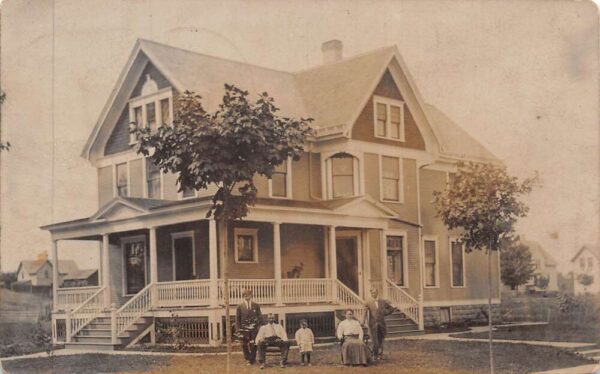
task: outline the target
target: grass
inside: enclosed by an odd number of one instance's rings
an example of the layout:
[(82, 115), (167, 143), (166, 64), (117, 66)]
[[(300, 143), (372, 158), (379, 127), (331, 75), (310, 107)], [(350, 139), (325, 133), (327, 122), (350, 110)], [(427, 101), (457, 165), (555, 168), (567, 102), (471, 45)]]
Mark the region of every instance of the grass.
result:
[[(289, 359), (290, 363), (285, 374), (320, 373), (345, 374), (349, 372), (355, 373), (400, 374), (475, 374), (489, 371), (486, 343), (452, 341), (399, 340), (386, 343), (386, 360), (372, 365), (366, 368), (359, 367), (351, 370), (339, 365), (340, 353), (338, 345), (317, 348), (313, 355), (313, 365), (310, 369), (299, 366), (298, 350), (291, 350)], [(12, 374), (25, 373), (61, 373), (70, 374), (95, 372), (126, 373), (152, 373), (197, 374), (225, 372), (225, 359), (224, 355), (214, 356), (153, 356), (131, 355), (123, 356), (99, 354), (83, 354), (79, 355), (54, 357), (53, 367), (49, 358), (26, 359), (9, 361), (3, 363), (5, 369)], [(497, 344), (495, 350), (496, 374), (516, 374), (588, 364), (591, 362), (571, 353), (548, 347), (525, 346), (518, 344)], [(247, 367), (240, 354), (235, 354), (232, 360), (231, 373), (263, 373), (257, 366)], [(268, 357), (269, 362), (273, 368), (269, 371), (284, 372), (275, 367), (278, 358)]]
[[(563, 342), (600, 343), (600, 326), (594, 326), (576, 325), (556, 323), (551, 323), (546, 325), (513, 326), (499, 327), (493, 334), (494, 339), (519, 340), (552, 341)], [(464, 338), (475, 338), (488, 339), (488, 332), (481, 332), (477, 333), (471, 332), (455, 334), (451, 337)]]
[(30, 322), (0, 322), (0, 357), (5, 357), (40, 352), (45, 351), (45, 346), (38, 346), (33, 343), (32, 334), (34, 334), (39, 337), (41, 333), (51, 337), (51, 326), (49, 321), (46, 321), (39, 324)]

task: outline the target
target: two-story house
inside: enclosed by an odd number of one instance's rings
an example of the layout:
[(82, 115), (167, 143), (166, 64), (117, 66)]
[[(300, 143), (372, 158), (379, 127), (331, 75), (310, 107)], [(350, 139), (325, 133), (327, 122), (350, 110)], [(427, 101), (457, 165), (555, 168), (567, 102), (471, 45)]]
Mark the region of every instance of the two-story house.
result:
[[(232, 304), (240, 302), (243, 290), (250, 289), (265, 312), (274, 312), (290, 333), (302, 318), (309, 318), (317, 336), (334, 336), (336, 312), (351, 307), (359, 313), (371, 287), (379, 289), (400, 311), (389, 325), (392, 332), (422, 331), (424, 324), (476, 316), (488, 301), (485, 253), (467, 253), (437, 217), (431, 203), (434, 190), (443, 190), (458, 161), (499, 162), (491, 153), (438, 110), (424, 102), (396, 46), (343, 59), (341, 41), (334, 40), (322, 44), (323, 64), (300, 72), (284, 72), (188, 51), (149, 41), (138, 40), (81, 155), (97, 169), (99, 210), (90, 217), (42, 227), (50, 232), (56, 259), (60, 240), (86, 240), (102, 242), (100, 286), (92, 292), (77, 294), (82, 303), (71, 310), (74, 289), (55, 289), (54, 337), (64, 336), (71, 345), (113, 348), (134, 343), (171, 317), (172, 311), (187, 323), (186, 333), (200, 343), (217, 344), (222, 340), (224, 319), (222, 270), (215, 222), (205, 218), (214, 188), (205, 191), (179, 190), (175, 175), (161, 173), (154, 165), (131, 149), (137, 140), (128, 133), (129, 123), (152, 128), (171, 123), (176, 95), (188, 89), (201, 95), (206, 109), (214, 110), (221, 100), (226, 82), (255, 93), (267, 91), (285, 116), (314, 117), (315, 138), (307, 139), (303, 158), (282, 164), (270, 180), (257, 176), (258, 201), (244, 220), (230, 225), (228, 256)], [(493, 254), (494, 303), (499, 303), (499, 261)]]
[[(26, 290), (32, 293), (49, 294), (50, 289), (53, 285), (53, 264), (44, 257), (36, 260), (24, 260), (20, 262), (17, 271), (17, 280), (10, 285), (15, 290)], [(58, 285), (62, 284), (66, 276), (78, 269), (76, 263), (71, 260), (60, 260), (58, 268)]]

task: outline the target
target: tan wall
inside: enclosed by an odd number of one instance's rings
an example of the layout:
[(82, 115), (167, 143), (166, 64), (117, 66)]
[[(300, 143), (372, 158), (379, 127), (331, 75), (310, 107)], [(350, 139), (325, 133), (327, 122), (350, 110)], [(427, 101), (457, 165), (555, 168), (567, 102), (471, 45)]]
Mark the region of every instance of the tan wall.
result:
[(300, 278), (322, 278), (325, 276), (324, 239), (324, 230), (321, 226), (293, 225), (283, 224), (280, 229), (281, 233), (282, 277), (287, 278), (287, 272), (291, 271), (294, 266), (298, 266), (303, 262), (303, 269)]
[[(40, 268), (36, 274), (36, 275), (31, 278), (32, 286), (48, 286), (52, 285), (52, 266), (48, 263), (46, 263)], [(45, 276), (45, 271), (47, 270), (48, 272), (48, 277)], [(60, 280), (59, 283), (61, 283)]]
[(163, 175), (163, 183), (162, 187), (164, 191), (163, 192), (163, 196), (165, 200), (178, 200), (178, 193), (177, 176), (172, 173), (167, 173)]
[(129, 196), (134, 197), (143, 197), (143, 182), (144, 184), (143, 175), (143, 161), (144, 160), (140, 159), (130, 161), (129, 166), (129, 179), (130, 177), (129, 185), (130, 187)]
[[(432, 235), (436, 237), (438, 242), (439, 274), (439, 288), (424, 288), (425, 301), (445, 301), (475, 299), (484, 299), (488, 297), (487, 282), (487, 256), (485, 252), (479, 251), (465, 254), (465, 288), (452, 288), (450, 276), (451, 268), (449, 244), (449, 232), (439, 218), (435, 218), (435, 212), (432, 202), (434, 190), (442, 190), (446, 184), (446, 173), (441, 171), (425, 170), (420, 171), (423, 236)], [(493, 252), (492, 262), (493, 298), (499, 297), (498, 292), (499, 275), (498, 270), (498, 254)]]
[[(355, 123), (352, 132), (352, 139), (403, 147), (424, 150), (425, 146), (424, 140), (408, 107), (405, 104), (404, 111), (405, 135), (405, 142), (378, 138), (374, 136), (374, 116), (373, 99), (371, 96)], [(395, 84), (389, 71), (386, 71), (374, 92), (375, 95), (399, 100), (403, 100), (402, 96)]]
[(113, 169), (111, 165), (106, 167), (102, 167), (97, 169), (98, 175), (98, 197), (99, 207), (103, 206), (110, 201), (113, 197), (114, 190), (113, 183)]
[[(231, 223), (228, 228), (228, 249), (229, 277), (243, 279), (274, 279), (273, 247), (273, 226), (267, 223), (248, 222), (247, 221)], [(258, 228), (258, 263), (235, 263), (234, 236), (234, 227)]]

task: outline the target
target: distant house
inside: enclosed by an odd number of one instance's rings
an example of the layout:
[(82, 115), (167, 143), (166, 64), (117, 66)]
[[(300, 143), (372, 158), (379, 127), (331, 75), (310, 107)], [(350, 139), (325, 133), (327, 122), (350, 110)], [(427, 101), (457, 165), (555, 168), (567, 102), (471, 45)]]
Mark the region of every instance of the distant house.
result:
[[(558, 276), (557, 263), (553, 257), (538, 243), (534, 241), (521, 241), (521, 243), (529, 248), (535, 268), (534, 274), (549, 278), (548, 286), (545, 289), (545, 291), (559, 291), (558, 282)], [(526, 287), (536, 289), (535, 284), (535, 278), (532, 278), (526, 285)]]
[[(16, 291), (25, 291), (35, 293), (43, 293), (50, 292), (52, 285), (52, 263), (46, 258), (37, 260), (27, 260), (21, 261), (17, 270), (17, 281), (12, 283), (11, 288)], [(71, 260), (59, 260), (59, 278), (61, 285), (64, 278), (68, 274), (78, 270), (76, 263)]]
[(64, 277), (62, 286), (66, 288), (67, 287), (79, 287), (98, 286), (98, 273), (97, 269), (81, 269), (68, 274)]
[[(594, 245), (586, 244), (580, 248), (580, 249), (571, 260), (570, 263), (571, 270), (574, 276), (574, 293), (579, 294), (587, 292), (592, 293), (596, 293), (600, 292), (600, 245)], [(584, 275), (590, 275), (592, 278), (592, 283), (586, 286), (580, 283), (579, 278)]]

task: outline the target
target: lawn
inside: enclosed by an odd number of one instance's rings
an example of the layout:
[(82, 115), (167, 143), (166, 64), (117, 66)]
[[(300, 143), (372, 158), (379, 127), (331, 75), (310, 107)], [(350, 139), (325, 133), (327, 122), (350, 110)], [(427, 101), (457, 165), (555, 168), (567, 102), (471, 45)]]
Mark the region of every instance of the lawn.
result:
[(20, 355), (45, 351), (45, 344), (37, 344), (33, 343), (43, 338), (50, 339), (51, 333), (51, 324), (48, 320), (40, 323), (24, 322), (0, 322), (0, 357)]
[[(509, 326), (499, 327), (493, 334), (494, 339), (519, 340), (553, 341), (566, 342), (600, 343), (600, 326), (562, 324), (558, 323), (553, 323), (545, 325)], [(471, 332), (455, 334), (451, 337), (464, 338), (475, 338), (488, 339), (488, 332), (481, 332), (477, 333)]]
[[(14, 360), (3, 363), (5, 369), (10, 373), (63, 373), (67, 374), (82, 373), (153, 373), (196, 374), (224, 372), (225, 366), (225, 357), (221, 355), (200, 357), (188, 356), (145, 356), (139, 355), (113, 356), (101, 354), (74, 355), (55, 357), (53, 369), (49, 358)], [(354, 368), (351, 373), (368, 373), (423, 374), (427, 373), (446, 374), (474, 374), (488, 371), (487, 345), (485, 343), (452, 341), (398, 340), (387, 344), (386, 360), (366, 368)], [(591, 362), (570, 353), (549, 347), (525, 346), (518, 344), (497, 344), (495, 352), (496, 374), (523, 373), (587, 364)], [(336, 374), (349, 373), (348, 369), (339, 365), (339, 346), (319, 347), (313, 355), (314, 364), (310, 369), (299, 366), (298, 350), (290, 351), (290, 366), (284, 371), (289, 374), (312, 373), (329, 373)], [(257, 366), (250, 367), (246, 366), (240, 354), (233, 355), (232, 373), (262, 373)], [(269, 356), (269, 363), (275, 364), (278, 359)]]

